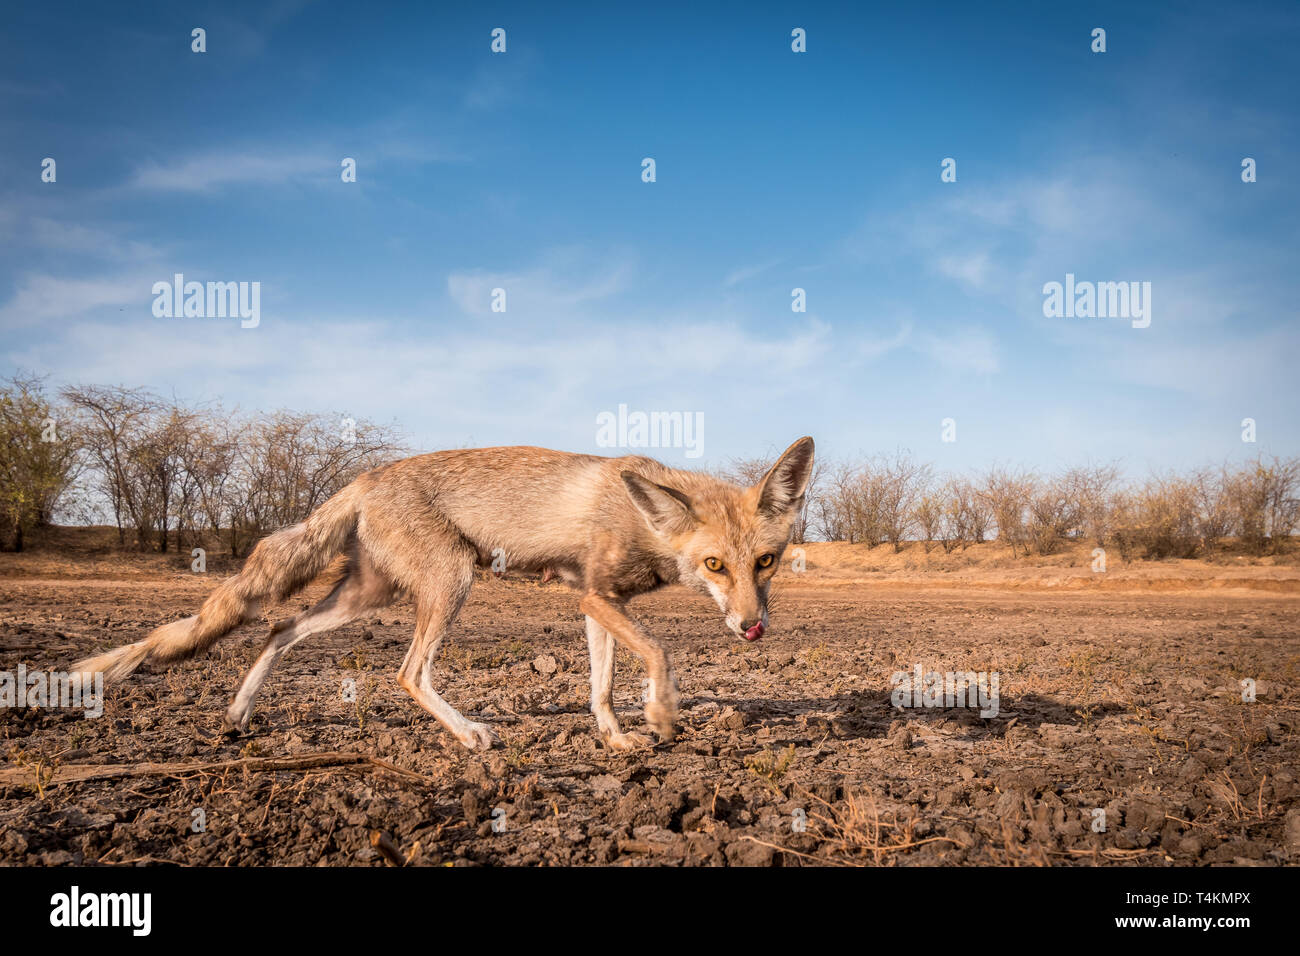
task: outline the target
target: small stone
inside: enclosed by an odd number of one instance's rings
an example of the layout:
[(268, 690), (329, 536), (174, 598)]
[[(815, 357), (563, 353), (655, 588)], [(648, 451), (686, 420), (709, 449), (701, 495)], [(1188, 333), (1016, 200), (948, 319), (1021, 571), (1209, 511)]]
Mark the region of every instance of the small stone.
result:
[(1289, 848), (1300, 850), (1300, 808), (1293, 808), (1286, 813), (1284, 820), (1284, 839)]
[(1200, 779), (1206, 773), (1206, 767), (1200, 760), (1195, 757), (1190, 757), (1184, 763), (1179, 774), (1179, 780), (1184, 783), (1191, 783)]
[(738, 840), (728, 844), (725, 851), (728, 864), (732, 866), (742, 866), (753, 867), (772, 866), (774, 857), (774, 851), (771, 847), (749, 840)]
[(482, 808), (482, 803), (476, 791), (467, 789), (462, 797), (462, 810), (466, 821), (470, 827), (474, 827), (479, 821)]

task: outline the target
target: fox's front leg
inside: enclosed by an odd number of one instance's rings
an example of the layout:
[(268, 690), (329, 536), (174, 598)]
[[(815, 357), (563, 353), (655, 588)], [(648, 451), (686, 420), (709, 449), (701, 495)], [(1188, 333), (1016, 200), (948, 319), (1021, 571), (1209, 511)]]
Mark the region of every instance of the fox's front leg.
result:
[[(625, 615), (619, 605), (595, 593), (588, 593), (579, 606), (597, 627), (602, 628), (620, 644), (637, 654), (645, 664), (649, 678), (649, 683), (645, 706), (645, 716), (650, 726), (663, 741), (671, 740), (675, 735), (675, 724), (678, 706), (678, 695), (676, 683), (663, 648), (637, 624)], [(596, 655), (593, 649), (593, 711), (603, 732), (618, 734), (618, 726), (609, 701), (609, 684), (612, 680), (612, 648), (609, 650), (609, 678), (596, 672)], [(603, 702), (599, 701), (602, 679), (606, 684)]]
[(644, 734), (622, 731), (613, 708), (612, 693), (615, 651), (615, 638), (591, 616), (586, 616), (586, 628), (591, 666), (591, 711), (596, 718), (599, 730), (607, 746), (615, 750), (627, 750), (651, 746), (654, 739)]

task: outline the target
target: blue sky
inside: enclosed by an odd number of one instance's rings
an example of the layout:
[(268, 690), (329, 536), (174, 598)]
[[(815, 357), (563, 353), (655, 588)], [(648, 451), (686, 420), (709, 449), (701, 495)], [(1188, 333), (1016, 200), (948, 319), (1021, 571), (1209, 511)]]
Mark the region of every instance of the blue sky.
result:
[[(397, 421), (417, 448), (524, 443), (595, 452), (598, 413), (629, 408), (703, 413), (704, 464), (771, 452), (808, 432), (831, 457), (905, 448), (947, 470), (1010, 462), (1040, 469), (1116, 459), (1132, 474), (1300, 449), (1297, 409), (1297, 107), (1300, 6), (1289, 4), (923, 4), (895, 10), (849, 5), (572, 5), (562, 14), (535, 5), (358, 5), (335, 3), (66, 5), (8, 5), (0, 35), (0, 370), (33, 370), (53, 381), (138, 384), (191, 401), (315, 410)], [(154, 317), (152, 286), (179, 271), (192, 280), (261, 282), (261, 325), (248, 330), (232, 319)], [(1081, 280), (1151, 282), (1152, 323), (1043, 317), (1043, 285), (1069, 273)], [(340, 181), (341, 158), (357, 159), (358, 182)], [(207, 30), (207, 53), (190, 52), (192, 28)], [(1257, 420), (1258, 444), (1240, 441), (1244, 417)], [(1242, 157), (1257, 160), (1258, 182), (1241, 182)], [(790, 51), (792, 28), (807, 30), (807, 53)], [(957, 159), (957, 182), (939, 181), (943, 158)], [(1106, 29), (1107, 52), (1090, 51), (1092, 28)], [(657, 182), (641, 182), (642, 158), (656, 159)], [(807, 312), (791, 312), (792, 288), (806, 289)], [(43, 158), (57, 160), (57, 182), (40, 181)], [(941, 442), (941, 420), (956, 419), (957, 442)], [(507, 290), (507, 313), (489, 309), (495, 287)], [(494, 27), (506, 29), (506, 53), (489, 50)], [(682, 450), (664, 449), (666, 462), (689, 465)]]

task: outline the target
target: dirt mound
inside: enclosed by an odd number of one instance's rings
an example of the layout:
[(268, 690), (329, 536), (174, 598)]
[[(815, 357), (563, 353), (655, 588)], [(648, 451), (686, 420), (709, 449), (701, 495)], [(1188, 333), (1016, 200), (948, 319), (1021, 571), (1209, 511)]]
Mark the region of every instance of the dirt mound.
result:
[(1213, 562), (1201, 560), (1123, 561), (1112, 551), (1099, 563), (1091, 548), (1077, 546), (1051, 556), (1014, 557), (1007, 548), (991, 542), (946, 554), (937, 546), (927, 553), (921, 543), (908, 543), (897, 553), (891, 545), (872, 547), (842, 542), (813, 542), (801, 546), (804, 553), (804, 573), (790, 576), (802, 586), (905, 586), (910, 588), (1038, 590), (1160, 591), (1164, 592), (1240, 590), (1300, 595), (1300, 568), (1289, 554), (1282, 558), (1227, 556)]

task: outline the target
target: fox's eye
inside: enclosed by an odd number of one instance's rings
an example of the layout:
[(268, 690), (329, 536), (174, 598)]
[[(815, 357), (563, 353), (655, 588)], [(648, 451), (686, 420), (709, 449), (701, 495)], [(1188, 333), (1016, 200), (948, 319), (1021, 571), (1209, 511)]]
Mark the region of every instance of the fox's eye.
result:
[(715, 557), (707, 557), (704, 562), (705, 566), (709, 571), (717, 573), (723, 571), (723, 565), (721, 561)]
[(760, 569), (764, 569), (770, 567), (773, 563), (776, 557), (771, 553), (767, 553), (758, 558), (757, 565)]

